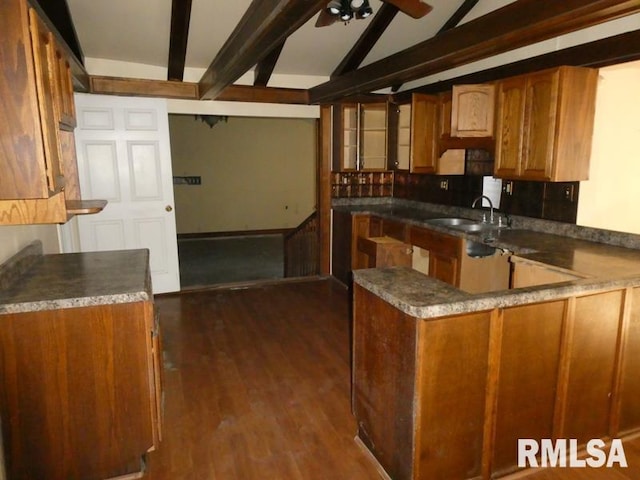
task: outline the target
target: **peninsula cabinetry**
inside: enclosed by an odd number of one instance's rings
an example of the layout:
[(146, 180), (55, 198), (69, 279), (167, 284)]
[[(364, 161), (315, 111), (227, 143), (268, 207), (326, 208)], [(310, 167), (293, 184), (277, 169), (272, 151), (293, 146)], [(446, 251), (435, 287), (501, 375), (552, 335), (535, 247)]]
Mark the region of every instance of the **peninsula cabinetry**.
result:
[(0, 115), (0, 224), (65, 223), (73, 213), (94, 213), (104, 206), (103, 202), (81, 203), (73, 134), (75, 119), (71, 74), (68, 62), (56, 39), (35, 10), (29, 6), (26, 0), (5, 0), (0, 6), (0, 29), (4, 38), (0, 48), (0, 93), (5, 104)]
[(498, 82), (497, 130), (496, 137), (495, 175), (502, 178), (549, 181), (579, 181), (588, 179), (589, 163), (592, 139), (597, 81), (597, 70), (577, 67), (560, 67), (552, 69), (511, 78)]
[[(640, 433), (637, 348), (640, 344), (640, 311), (634, 306), (640, 299), (638, 287), (600, 291), (584, 295), (575, 294), (506, 307), (491, 305), (480, 311), (460, 312), (458, 308), (439, 314), (420, 308), (414, 292), (423, 291), (425, 299), (434, 294), (464, 302), (459, 292), (446, 289), (408, 271), (384, 272), (385, 287), (374, 284), (375, 292), (365, 287), (381, 277), (378, 271), (357, 272), (354, 284), (353, 369), (352, 408), (357, 421), (357, 439), (369, 449), (390, 478), (401, 480), (494, 479), (518, 472), (517, 439), (570, 438), (583, 448), (589, 440), (631, 437)], [(398, 284), (403, 278), (411, 280), (411, 294), (406, 296), (408, 308), (396, 308), (376, 291), (389, 288), (398, 304), (402, 291)]]

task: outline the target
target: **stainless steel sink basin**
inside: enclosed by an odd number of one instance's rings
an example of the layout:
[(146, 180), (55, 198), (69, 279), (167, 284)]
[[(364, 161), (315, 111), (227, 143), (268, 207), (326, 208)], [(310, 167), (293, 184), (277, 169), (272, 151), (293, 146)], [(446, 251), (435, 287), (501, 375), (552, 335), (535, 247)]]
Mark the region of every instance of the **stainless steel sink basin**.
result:
[(453, 227), (459, 227), (465, 225), (474, 225), (479, 223), (474, 220), (466, 218), (456, 217), (447, 217), (445, 218), (435, 218), (426, 220), (426, 222), (431, 224), (438, 225)]
[[(446, 217), (444, 218), (437, 218), (426, 220), (427, 223), (444, 226), (454, 229), (470, 233), (479, 233), (481, 237), (487, 237), (482, 239), (485, 243), (495, 241), (492, 230), (496, 226), (466, 218), (458, 217)], [(481, 257), (490, 256), (495, 253), (495, 248), (484, 243), (468, 240), (466, 244), (467, 255), (474, 257)], [(481, 235), (483, 231), (487, 235)]]
[(462, 230), (466, 232), (479, 232), (483, 230), (488, 228), (486, 224), (478, 223), (472, 223), (470, 224), (451, 225), (450, 227), (458, 230)]

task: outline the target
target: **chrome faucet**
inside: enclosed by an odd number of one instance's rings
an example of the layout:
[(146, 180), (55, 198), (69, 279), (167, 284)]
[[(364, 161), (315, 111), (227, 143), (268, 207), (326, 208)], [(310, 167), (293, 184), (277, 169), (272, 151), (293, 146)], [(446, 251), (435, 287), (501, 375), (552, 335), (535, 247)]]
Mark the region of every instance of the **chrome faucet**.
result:
[(473, 208), (475, 208), (478, 201), (484, 199), (488, 201), (490, 209), (490, 216), (489, 223), (492, 224), (494, 223), (494, 207), (490, 198), (484, 195), (482, 195), (473, 200), (472, 207)]

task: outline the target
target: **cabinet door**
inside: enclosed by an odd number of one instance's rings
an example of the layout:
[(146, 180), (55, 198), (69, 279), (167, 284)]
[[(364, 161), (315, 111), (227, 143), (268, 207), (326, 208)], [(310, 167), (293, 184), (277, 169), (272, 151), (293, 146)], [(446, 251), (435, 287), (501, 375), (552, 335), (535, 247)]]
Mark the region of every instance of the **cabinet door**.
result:
[(458, 259), (456, 258), (441, 254), (435, 251), (429, 251), (429, 276), (430, 276), (454, 286), (458, 286)]
[(525, 106), (523, 144), (523, 155), (520, 175), (524, 179), (549, 180), (551, 176), (555, 138), (554, 134), (556, 125), (559, 88), (559, 69), (527, 75)]
[(451, 137), (452, 113), (452, 92), (445, 92), (438, 95), (440, 108), (439, 121), (439, 134), (440, 138), (447, 138)]
[(410, 163), (411, 143), (411, 104), (402, 104), (398, 106), (397, 144), (397, 154), (395, 167), (399, 170), (409, 170)]
[(66, 57), (59, 48), (55, 48), (54, 53), (55, 80), (54, 84), (55, 88), (56, 105), (59, 123), (68, 130), (72, 130), (76, 126), (75, 109), (74, 103), (72, 77), (70, 67)]
[(348, 212), (333, 210), (332, 215), (332, 273), (334, 277), (346, 285), (350, 283), (350, 277), (352, 258), (351, 248), (352, 238), (352, 221), (351, 214)]
[(437, 150), (439, 132), (440, 128), (438, 120), (438, 97), (419, 94), (414, 94), (412, 98), (411, 141), (411, 164), (410, 171), (414, 173), (435, 173), (437, 164)]
[(358, 237), (363, 237), (368, 238), (370, 235), (370, 215), (353, 215), (352, 220), (351, 255), (351, 269), (353, 270), (361, 268), (368, 268), (370, 259), (369, 256), (362, 252), (358, 248), (357, 241)]
[(495, 166), (494, 172), (497, 177), (513, 178), (519, 175), (522, 152), (522, 138), (524, 131), (525, 97), (526, 83), (525, 77), (517, 77), (503, 81), (498, 84), (498, 107), (497, 120)]
[(575, 272), (572, 273), (541, 264), (532, 263), (514, 256), (511, 259), (512, 267), (511, 288), (521, 288), (577, 280), (585, 277)]
[(58, 125), (55, 107), (56, 97), (55, 99), (56, 88), (54, 82), (57, 66), (55, 62), (55, 47), (49, 31), (39, 18), (35, 10), (29, 9), (30, 26), (36, 81), (36, 87), (42, 127), (42, 138), (44, 146), (45, 160), (45, 168), (49, 192), (59, 191), (64, 185), (64, 180), (61, 174), (60, 165), (60, 147), (58, 137)]
[(358, 108), (357, 104), (344, 104), (339, 109), (340, 113), (339, 118), (340, 131), (339, 135), (341, 136), (339, 144), (340, 145), (339, 158), (341, 159), (340, 166), (340, 170), (355, 170), (359, 168), (358, 157)]
[(385, 170), (387, 162), (387, 103), (377, 103), (373, 104), (360, 104), (360, 138), (359, 165), (361, 170)]
[(494, 120), (495, 86), (491, 84), (479, 84), (475, 85), (464, 85), (454, 86), (452, 92), (451, 119), (451, 136), (456, 137), (492, 137), (494, 133)]

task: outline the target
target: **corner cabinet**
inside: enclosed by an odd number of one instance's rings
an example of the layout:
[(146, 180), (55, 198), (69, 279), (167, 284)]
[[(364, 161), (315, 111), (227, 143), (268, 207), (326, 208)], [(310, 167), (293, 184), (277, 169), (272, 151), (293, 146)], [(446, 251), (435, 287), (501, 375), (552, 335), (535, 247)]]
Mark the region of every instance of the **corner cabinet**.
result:
[(379, 103), (344, 104), (334, 107), (334, 171), (381, 171), (387, 169), (387, 102)]
[(588, 179), (598, 76), (597, 70), (577, 67), (561, 67), (511, 78), (498, 82), (496, 150), (494, 175), (499, 178), (549, 181), (579, 181)]
[(73, 134), (75, 123), (72, 80), (68, 62), (55, 37), (35, 10), (24, 0), (5, 0), (0, 6), (0, 28), (3, 38), (0, 48), (0, 92), (4, 105), (0, 113), (0, 225), (42, 223), (65, 223), (74, 213), (95, 213), (104, 207), (105, 202), (81, 202)]

